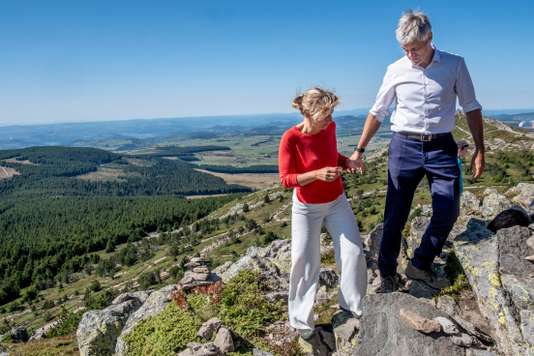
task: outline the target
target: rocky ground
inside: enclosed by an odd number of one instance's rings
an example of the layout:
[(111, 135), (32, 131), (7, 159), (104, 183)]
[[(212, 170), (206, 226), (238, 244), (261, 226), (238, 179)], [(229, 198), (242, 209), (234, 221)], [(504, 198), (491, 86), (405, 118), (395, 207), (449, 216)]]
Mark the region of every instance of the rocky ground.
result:
[[(316, 306), (317, 327), (311, 353), (321, 355), (522, 355), (534, 355), (534, 225), (531, 220), (534, 213), (534, 184), (520, 184), (503, 194), (488, 188), (480, 201), (473, 193), (465, 192), (462, 201), (462, 214), (454, 229), (449, 243), (435, 263), (436, 273), (450, 279), (451, 287), (441, 290), (434, 290), (421, 283), (408, 281), (401, 273), (403, 284), (401, 291), (386, 295), (373, 293), (379, 281), (376, 266), (376, 261), (381, 232), (381, 224), (364, 238), (368, 262), (369, 292), (364, 302), (364, 315), (358, 320), (349, 315), (340, 318), (336, 310), (338, 275), (334, 268), (322, 268)], [(209, 293), (215, 301), (218, 288), (229, 282), (243, 270), (256, 270), (268, 287), (264, 296), (272, 303), (287, 300), (290, 259), (290, 241), (277, 239), (265, 248), (252, 247), (236, 262), (223, 264), (211, 272), (202, 256), (191, 259), (187, 265), (189, 269), (178, 285), (171, 285), (156, 291), (146, 291), (122, 294), (103, 310), (86, 312), (78, 328), (77, 337), (81, 355), (129, 354), (125, 338), (140, 322), (158, 314), (171, 302), (187, 309), (187, 295), (193, 293)], [(221, 355), (235, 352), (242, 338), (218, 318), (211, 318), (199, 325), (196, 339), (180, 351), (179, 355)], [(284, 318), (266, 325), (261, 334), (261, 341), (248, 346), (253, 355), (288, 354), (310, 351), (295, 346), (296, 335)], [(415, 208), (418, 214), (412, 220), (399, 262), (402, 270), (413, 251), (430, 218), (431, 210), (428, 205)], [(322, 256), (332, 255), (332, 247), (327, 236), (323, 236)]]

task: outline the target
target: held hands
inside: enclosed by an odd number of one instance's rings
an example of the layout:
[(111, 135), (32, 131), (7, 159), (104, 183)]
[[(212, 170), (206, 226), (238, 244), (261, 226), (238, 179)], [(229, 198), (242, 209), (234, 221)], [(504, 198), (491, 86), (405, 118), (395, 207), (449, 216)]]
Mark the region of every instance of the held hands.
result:
[(473, 173), (473, 179), (475, 179), (479, 178), (482, 174), (484, 170), (485, 166), (485, 154), (483, 150), (478, 150), (480, 149), (476, 148), (471, 161), (471, 170)]
[(357, 173), (363, 174), (365, 171), (365, 164), (363, 160), (363, 153), (362, 153), (355, 151), (346, 163), (348, 170), (352, 173), (359, 172)]

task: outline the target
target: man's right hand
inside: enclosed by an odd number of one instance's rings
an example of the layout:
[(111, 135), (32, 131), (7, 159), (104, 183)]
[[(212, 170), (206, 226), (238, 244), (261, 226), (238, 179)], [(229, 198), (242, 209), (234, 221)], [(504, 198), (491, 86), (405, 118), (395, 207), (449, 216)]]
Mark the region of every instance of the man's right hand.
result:
[(325, 167), (315, 171), (315, 175), (316, 179), (324, 181), (329, 182), (333, 181), (339, 177), (341, 172), (341, 167)]
[(363, 153), (356, 151), (351, 155), (350, 160), (355, 162), (358, 170), (360, 174), (363, 174), (365, 170), (365, 164), (363, 160)]

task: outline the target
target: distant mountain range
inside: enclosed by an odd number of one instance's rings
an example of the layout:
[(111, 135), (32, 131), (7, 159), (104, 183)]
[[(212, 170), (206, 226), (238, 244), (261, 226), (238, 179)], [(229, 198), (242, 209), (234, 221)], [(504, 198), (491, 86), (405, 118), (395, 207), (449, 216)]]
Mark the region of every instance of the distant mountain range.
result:
[[(289, 126), (298, 122), (300, 118), (298, 113), (200, 117), (182, 118), (163, 118), (81, 123), (63, 123), (40, 125), (17, 125), (0, 127), (2, 138), (0, 142), (0, 149), (15, 149), (33, 146), (81, 146), (94, 147), (115, 150), (126, 150), (156, 144), (164, 138), (212, 138), (227, 134), (235, 134), (236, 130), (247, 135), (280, 135)], [(347, 111), (339, 111), (335, 117), (338, 127), (338, 134), (359, 134), (363, 126), (366, 110), (362, 109)], [(484, 112), (486, 116), (518, 126), (521, 121), (534, 120), (534, 112), (517, 112), (508, 110)], [(388, 125), (383, 125), (383, 130), (388, 131)]]

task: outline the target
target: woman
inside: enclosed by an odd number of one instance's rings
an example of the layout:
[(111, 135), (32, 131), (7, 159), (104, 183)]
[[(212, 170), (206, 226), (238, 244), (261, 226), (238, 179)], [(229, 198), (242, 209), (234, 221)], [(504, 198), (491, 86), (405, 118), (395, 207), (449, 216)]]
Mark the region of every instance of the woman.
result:
[(336, 126), (332, 118), (333, 109), (340, 102), (336, 95), (319, 87), (308, 90), (293, 100), (293, 107), (297, 108), (303, 116), (303, 121), (285, 132), (281, 139), (279, 151), (279, 170), (281, 183), (287, 188), (293, 188), (292, 223), (291, 266), (288, 309), (290, 322), (304, 340), (312, 337), (314, 328), (313, 307), (320, 270), (320, 234), (323, 221), (334, 242), (337, 269), (341, 271), (339, 302), (341, 308), (357, 316), (361, 316), (361, 301), (366, 292), (367, 280), (366, 264), (358, 228), (354, 214), (344, 192), (343, 183), (340, 175), (343, 169), (354, 171), (362, 168), (361, 161), (352, 161), (338, 153), (335, 134)]

